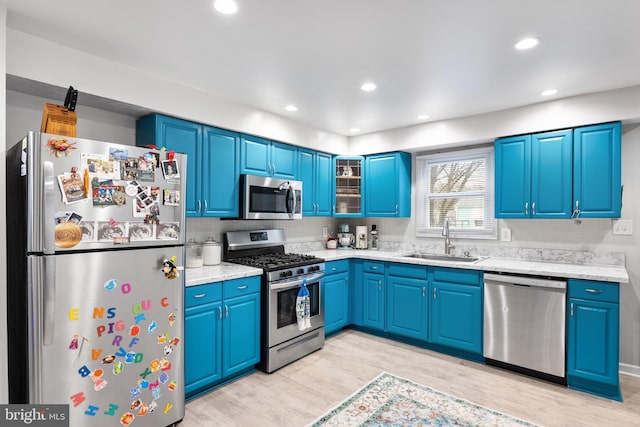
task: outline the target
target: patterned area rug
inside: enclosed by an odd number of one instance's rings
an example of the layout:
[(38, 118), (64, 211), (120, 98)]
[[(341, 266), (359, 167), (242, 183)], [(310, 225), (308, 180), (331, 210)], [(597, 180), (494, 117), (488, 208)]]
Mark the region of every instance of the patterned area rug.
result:
[(536, 426), (530, 423), (490, 409), (393, 375), (384, 372), (343, 402), (310, 425), (327, 427), (366, 426), (483, 426)]

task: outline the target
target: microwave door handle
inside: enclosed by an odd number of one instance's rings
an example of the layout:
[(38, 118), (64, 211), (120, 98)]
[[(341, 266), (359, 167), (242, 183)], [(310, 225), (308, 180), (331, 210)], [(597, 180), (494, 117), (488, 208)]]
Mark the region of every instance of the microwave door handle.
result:
[(287, 201), (287, 206), (286, 204), (287, 213), (291, 215), (295, 212), (295, 196), (294, 191), (290, 185), (287, 190), (287, 197), (286, 195)]

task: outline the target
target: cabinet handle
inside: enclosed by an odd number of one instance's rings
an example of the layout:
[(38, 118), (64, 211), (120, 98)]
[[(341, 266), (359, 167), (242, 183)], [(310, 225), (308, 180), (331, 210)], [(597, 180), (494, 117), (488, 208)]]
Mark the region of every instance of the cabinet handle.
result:
[(229, 316), (229, 310), (227, 305), (225, 305), (225, 318), (228, 318)]
[(574, 317), (574, 303), (571, 303), (570, 306), (570, 316), (573, 317)]
[(377, 266), (371, 266), (372, 271), (373, 270), (377, 270)]
[(200, 293), (202, 294), (197, 294), (193, 296), (193, 298), (197, 298), (197, 299), (205, 297), (208, 294), (204, 293)]
[(436, 299), (437, 297), (437, 288), (434, 287), (433, 292), (433, 298)]
[(336, 271), (337, 269), (338, 268), (334, 267), (333, 266), (332, 271)]
[(219, 319), (222, 319), (222, 308), (220, 307), (218, 307), (219, 315)]
[(422, 287), (422, 296), (425, 297), (426, 295), (426, 288), (424, 287)]
[(379, 288), (380, 291), (382, 288), (382, 283), (380, 279), (378, 283), (379, 285), (378, 289)]
[(533, 202), (532, 205), (532, 215), (535, 216), (535, 202)]
[(244, 285), (242, 286), (238, 286), (237, 289), (239, 290), (243, 290), (248, 288), (248, 285)]
[(201, 200), (198, 200), (197, 205), (197, 213), (200, 213), (201, 211)]
[(203, 203), (204, 209), (203, 208), (203, 213), (206, 213), (208, 210), (208, 206), (206, 198)]
[(574, 218), (578, 218), (580, 215), (579, 202), (577, 199), (575, 202), (575, 208), (573, 212), (572, 213), (571, 217)]
[(598, 294), (602, 293), (602, 290), (599, 289), (587, 288), (586, 287), (585, 292), (593, 294)]
[(528, 215), (528, 202), (525, 202), (525, 215)]
[(397, 203), (395, 206), (395, 213), (398, 214), (399, 210), (399, 206)]

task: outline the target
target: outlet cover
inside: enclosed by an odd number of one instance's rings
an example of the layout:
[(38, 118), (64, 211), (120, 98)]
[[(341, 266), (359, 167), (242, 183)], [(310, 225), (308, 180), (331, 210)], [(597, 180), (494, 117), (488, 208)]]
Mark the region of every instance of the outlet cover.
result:
[(625, 220), (619, 219), (613, 221), (613, 231), (612, 231), (614, 235), (633, 235), (633, 220)]
[(511, 229), (509, 228), (501, 228), (500, 231), (500, 240), (503, 241), (511, 241)]
[(328, 226), (323, 226), (322, 229), (322, 237), (329, 237), (328, 230)]

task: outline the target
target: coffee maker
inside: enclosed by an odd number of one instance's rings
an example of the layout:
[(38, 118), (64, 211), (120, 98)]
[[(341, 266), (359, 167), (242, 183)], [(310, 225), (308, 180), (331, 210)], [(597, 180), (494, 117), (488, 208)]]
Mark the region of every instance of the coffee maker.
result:
[(368, 240), (367, 242), (368, 234), (368, 230), (367, 226), (356, 226), (356, 235), (355, 248), (358, 249), (367, 249), (368, 245)]
[(350, 231), (350, 225), (345, 223), (338, 226), (339, 231), (337, 235), (338, 237), (338, 249), (352, 249), (352, 245), (353, 245), (355, 241), (355, 237)]

